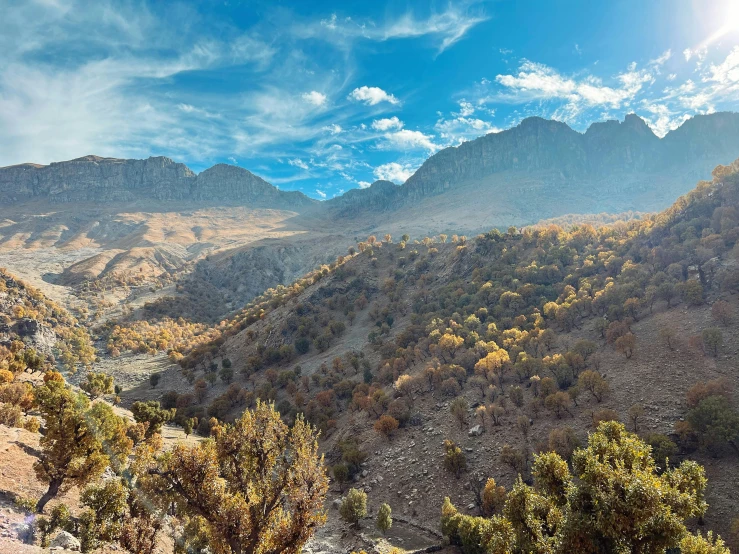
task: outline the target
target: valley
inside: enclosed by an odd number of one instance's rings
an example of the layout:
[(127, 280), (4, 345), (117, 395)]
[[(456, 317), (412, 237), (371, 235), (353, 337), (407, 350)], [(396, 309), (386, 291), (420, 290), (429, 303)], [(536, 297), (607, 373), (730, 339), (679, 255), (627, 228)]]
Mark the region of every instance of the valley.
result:
[[(526, 121), (502, 137), (488, 136), (430, 158), (404, 186), (382, 181), (322, 203), (280, 191), (242, 168), (218, 167), (204, 178), (167, 159), (123, 160), (92, 157), (42, 167), (0, 168), (0, 194), (5, 200), (0, 227), (0, 313), (0, 445), (15, 464), (0, 472), (1, 547), (15, 548), (26, 529), (22, 513), (45, 489), (33, 474), (44, 447), (38, 432), (46, 405), (33, 404), (27, 394), (83, 394), (92, 404), (110, 406), (132, 444), (130, 472), (150, 468), (136, 477), (153, 505), (159, 502), (154, 468), (173, 463), (165, 452), (200, 448), (236, 430), (241, 417), (272, 405), (278, 420), (292, 426), (305, 420), (320, 433), (317, 446), (326, 466), (325, 522), (304, 548), (312, 554), (360, 551), (477, 553), (463, 526), (491, 552), (524, 551), (522, 536), (486, 530), (491, 521), (516, 526), (514, 498), (541, 490), (539, 461), (553, 451), (572, 474), (599, 433), (626, 433), (633, 444), (649, 445), (649, 478), (686, 482), (675, 539), (712, 529), (733, 549), (739, 548), (739, 515), (736, 511), (739, 426), (736, 357), (739, 353), (738, 300), (739, 161), (718, 166), (727, 152), (695, 146), (713, 135), (690, 135), (691, 155), (673, 167), (657, 155), (662, 143), (673, 149), (691, 129), (724, 125), (731, 146), (736, 114), (717, 114), (674, 131), (676, 138), (650, 139), (634, 117), (580, 134), (557, 122)], [(120, 521), (146, 520), (158, 538), (153, 551), (172, 552), (173, 536), (195, 551), (210, 531), (184, 529), (198, 520), (193, 514), (159, 528), (153, 507), (142, 513), (130, 499)], [(63, 489), (44, 512), (62, 504), (70, 508), (77, 537), (91, 504), (80, 496), (85, 487), (111, 484), (110, 469), (95, 482)], [(542, 540), (565, 540), (569, 523), (545, 524), (565, 500), (539, 496)], [(622, 157), (582, 147), (583, 138), (612, 129), (625, 136)], [(340, 508), (349, 494), (367, 494), (368, 508), (353, 526)], [(381, 504), (390, 505), (395, 523), (387, 535), (373, 529)], [(651, 527), (662, 523), (627, 506), (628, 518)], [(590, 530), (577, 540), (595, 541), (601, 531)], [(529, 152), (525, 169), (516, 168), (520, 152)], [(630, 169), (613, 172), (610, 163)]]

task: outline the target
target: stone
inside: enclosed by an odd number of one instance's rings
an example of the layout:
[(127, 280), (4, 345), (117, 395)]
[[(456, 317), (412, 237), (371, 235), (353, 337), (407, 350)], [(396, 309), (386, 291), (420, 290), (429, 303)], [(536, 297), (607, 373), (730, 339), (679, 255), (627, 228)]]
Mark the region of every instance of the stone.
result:
[(79, 552), (81, 549), (81, 544), (79, 540), (69, 533), (65, 531), (62, 531), (51, 541), (50, 546), (54, 548), (62, 548), (66, 550), (75, 551)]
[(482, 435), (483, 431), (482, 426), (478, 424), (469, 429), (468, 434), (471, 437), (479, 436)]

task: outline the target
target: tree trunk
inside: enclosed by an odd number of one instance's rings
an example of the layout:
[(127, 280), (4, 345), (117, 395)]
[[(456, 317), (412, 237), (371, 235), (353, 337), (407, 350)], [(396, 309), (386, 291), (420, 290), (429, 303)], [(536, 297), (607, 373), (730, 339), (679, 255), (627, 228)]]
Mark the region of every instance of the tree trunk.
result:
[(53, 479), (50, 483), (47, 491), (39, 500), (36, 506), (36, 513), (43, 513), (43, 510), (46, 504), (57, 495), (62, 484), (62, 479)]

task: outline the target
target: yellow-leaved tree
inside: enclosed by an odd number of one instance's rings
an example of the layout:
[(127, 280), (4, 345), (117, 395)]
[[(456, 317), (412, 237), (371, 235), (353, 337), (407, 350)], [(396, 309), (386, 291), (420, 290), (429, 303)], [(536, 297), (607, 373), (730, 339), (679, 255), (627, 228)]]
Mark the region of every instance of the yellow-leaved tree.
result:
[(165, 508), (172, 503), (185, 521), (185, 540), (208, 544), (212, 552), (219, 554), (297, 554), (326, 518), (323, 508), (328, 482), (322, 456), (318, 454), (317, 434), (312, 427), (299, 417), (292, 428), (288, 427), (271, 404), (258, 402), (255, 410), (248, 410), (233, 424), (214, 427), (213, 437), (195, 446), (177, 445), (171, 451), (155, 456), (139, 456), (134, 468), (138, 476), (138, 485)]

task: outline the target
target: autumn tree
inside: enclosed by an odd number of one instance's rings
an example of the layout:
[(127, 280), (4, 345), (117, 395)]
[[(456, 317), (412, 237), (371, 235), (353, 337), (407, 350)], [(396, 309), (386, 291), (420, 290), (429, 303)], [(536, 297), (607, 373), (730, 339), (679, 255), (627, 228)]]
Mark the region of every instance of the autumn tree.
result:
[(458, 478), (467, 468), (466, 458), (460, 447), (450, 440), (444, 440), (444, 459), (443, 463), (444, 469), (455, 475)]
[(73, 392), (63, 381), (53, 377), (59, 374), (47, 374), (44, 384), (37, 387), (35, 393), (38, 409), (45, 422), (44, 433), (41, 438), (39, 459), (33, 466), (38, 479), (48, 484), (47, 492), (38, 500), (36, 509), (40, 514), (51, 499), (73, 486), (82, 487), (99, 477), (109, 465), (119, 467), (124, 464), (133, 443), (126, 435), (126, 425), (123, 419), (115, 415), (110, 405), (103, 402), (91, 403), (85, 395)]
[(374, 430), (379, 434), (383, 435), (385, 438), (389, 439), (392, 435), (399, 427), (399, 423), (397, 419), (391, 416), (387, 415), (383, 415), (374, 423)]
[(102, 373), (87, 372), (85, 381), (81, 382), (79, 386), (84, 391), (93, 399), (94, 399), (107, 394), (112, 394), (114, 391), (114, 381), (113, 376)]
[(231, 425), (218, 425), (213, 431), (213, 437), (194, 446), (179, 444), (164, 454), (142, 456), (136, 466), (140, 486), (164, 507), (172, 505), (191, 522), (198, 523), (204, 529), (211, 551), (218, 553), (247, 554), (297, 554), (326, 518), (322, 506), (329, 485), (322, 458), (318, 453), (317, 433), (299, 416), (292, 428), (283, 423), (273, 405), (258, 401), (255, 410), (248, 410)]
[(601, 402), (610, 389), (609, 385), (601, 375), (597, 371), (591, 370), (586, 370), (579, 375), (578, 384), (585, 390), (589, 391), (596, 400), (597, 402)]

